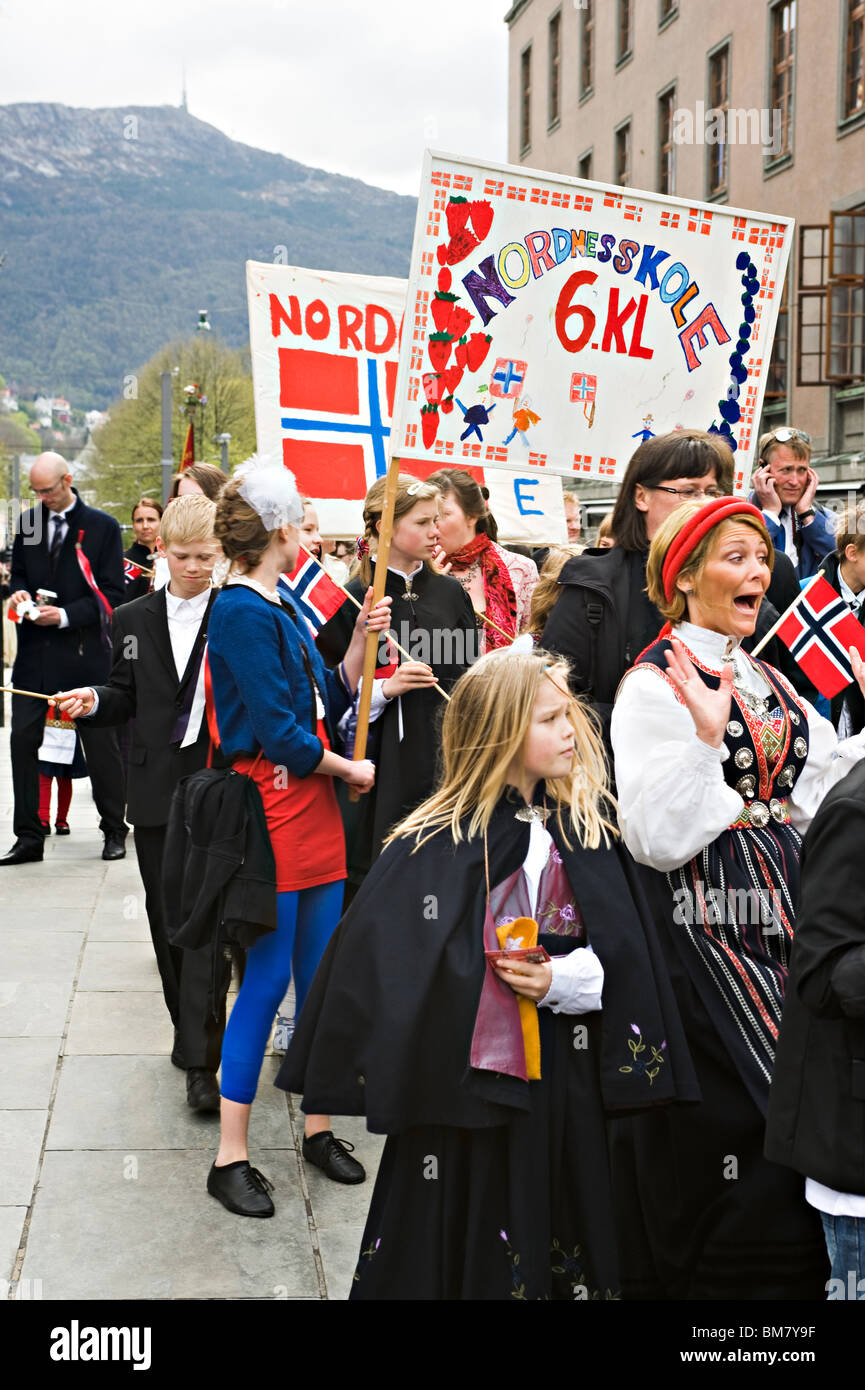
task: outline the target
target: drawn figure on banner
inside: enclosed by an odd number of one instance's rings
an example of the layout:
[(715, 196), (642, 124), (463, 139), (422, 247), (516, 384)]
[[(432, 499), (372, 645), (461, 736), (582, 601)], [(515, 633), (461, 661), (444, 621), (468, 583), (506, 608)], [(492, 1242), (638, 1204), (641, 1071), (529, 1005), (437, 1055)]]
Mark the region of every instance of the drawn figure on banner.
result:
[(483, 444), (483, 438), (480, 427), (489, 423), (490, 414), (495, 408), (495, 402), (491, 405), (476, 404), (466, 408), (458, 398), (454, 399), (462, 412), (464, 421), (467, 427), (460, 437), (461, 442), (466, 441), (472, 434), (476, 434), (478, 441)]
[(529, 442), (526, 432), (530, 426), (539, 422), (541, 417), (529, 408), (529, 397), (524, 397), (518, 397), (514, 403), (513, 416), (513, 427), (511, 432), (503, 442), (505, 446), (510, 444), (518, 434), (522, 444), (528, 449)]
[(570, 401), (582, 403), (584, 416), (590, 429), (594, 422), (597, 391), (597, 376), (583, 373), (573, 373), (571, 378)]
[(643, 417), (642, 428), (633, 434), (632, 438), (639, 438), (642, 443), (650, 438), (655, 437), (654, 433), (650, 427), (654, 419), (651, 413)]
[(494, 367), (490, 384), (491, 395), (497, 398), (505, 399), (518, 397), (524, 384), (527, 367), (526, 361), (516, 361), (505, 358), (498, 358)]

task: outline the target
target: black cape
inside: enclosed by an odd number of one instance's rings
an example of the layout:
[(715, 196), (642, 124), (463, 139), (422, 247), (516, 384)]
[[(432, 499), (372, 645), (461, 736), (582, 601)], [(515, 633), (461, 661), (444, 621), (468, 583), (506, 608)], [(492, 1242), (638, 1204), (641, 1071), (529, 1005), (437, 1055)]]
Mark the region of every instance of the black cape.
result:
[[(371, 725), (367, 752), (377, 765), (375, 790), (352, 804), (337, 788), (346, 829), (349, 881), (359, 883), (378, 854), (390, 828), (432, 793), (437, 778), (440, 728), (446, 701), (431, 687), (391, 701), (379, 719)], [(448, 692), (477, 654), (477, 631), (471, 602), (459, 582), (425, 567), (410, 581), (415, 601), (405, 599), (405, 580), (389, 569), (384, 593), (392, 597), (393, 628), (398, 641), (416, 659), (431, 665), (442, 688)], [(357, 614), (355, 606), (347, 600), (317, 636), (317, 645), (329, 666), (340, 663), (350, 642)], [(358, 578), (347, 584), (347, 591), (361, 601), (366, 588)], [(385, 661), (385, 637), (381, 638), (378, 665)], [(399, 738), (399, 706), (402, 710), (403, 738)]]
[[(456, 845), (444, 830), (411, 855), (412, 841), (395, 841), (380, 856), (335, 932), (318, 969), (275, 1085), (302, 1094), (306, 1113), (364, 1114), (370, 1131), (393, 1134), (425, 1123), (478, 1128), (506, 1123), (516, 1112), (529, 1110), (529, 1082), (469, 1067), (470, 1047), (486, 963), (483, 951), (483, 923), (486, 901), (482, 838)], [(605, 969), (599, 1066), (604, 1103), (610, 1111), (625, 1112), (675, 1100), (699, 1100), (699, 1093), (670, 984), (634, 867), (619, 845), (592, 851), (564, 846), (554, 814), (547, 824), (562, 857), (592, 944)], [(490, 882), (496, 885), (522, 864), (528, 851), (530, 826), (514, 817), (520, 801), (506, 791), (495, 812), (488, 831)], [(645, 1068), (650, 1044), (664, 1057), (653, 1078)], [(630, 1044), (643, 1039), (647, 1050), (636, 1054)]]

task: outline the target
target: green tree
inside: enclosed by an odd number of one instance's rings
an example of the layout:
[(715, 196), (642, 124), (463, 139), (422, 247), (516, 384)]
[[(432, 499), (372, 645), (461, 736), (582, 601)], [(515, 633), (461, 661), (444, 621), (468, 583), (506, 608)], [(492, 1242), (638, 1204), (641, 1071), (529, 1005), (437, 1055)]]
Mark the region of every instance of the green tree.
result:
[(233, 468), (256, 450), (252, 384), (248, 355), (228, 347), (217, 337), (198, 335), (169, 344), (159, 350), (141, 370), (125, 378), (123, 397), (110, 407), (108, 421), (95, 432), (80, 478), (80, 486), (91, 494), (94, 504), (116, 515), (121, 524), (127, 525), (131, 507), (142, 493), (161, 498), (161, 372), (172, 372), (172, 456), (176, 469), (182, 455), (189, 419), (182, 411), (186, 398), (183, 387), (195, 383), (208, 401), (194, 410), (195, 460), (221, 465), (221, 447), (213, 439), (220, 433), (230, 433), (229, 468)]

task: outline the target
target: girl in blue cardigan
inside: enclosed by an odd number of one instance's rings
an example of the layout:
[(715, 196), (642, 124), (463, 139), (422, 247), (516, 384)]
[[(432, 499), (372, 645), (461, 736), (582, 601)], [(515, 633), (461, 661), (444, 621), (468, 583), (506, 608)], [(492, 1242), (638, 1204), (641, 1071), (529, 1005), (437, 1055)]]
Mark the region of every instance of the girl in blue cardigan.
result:
[[(371, 610), (372, 589), (368, 590), (344, 659), (336, 673), (326, 669), (305, 622), (276, 592), (278, 577), (296, 565), (303, 508), (291, 473), (282, 467), (252, 464), (224, 489), (217, 507), (215, 531), (233, 568), (225, 588), (215, 600), (209, 627), (208, 648), (215, 712), (223, 754), (235, 769), (253, 777), (260, 791), (276, 862), (277, 930), (261, 938), (249, 949), (243, 982), (225, 1031), (222, 1054), (220, 1147), (206, 1184), (209, 1192), (236, 1214), (264, 1217), (274, 1214), (269, 1181), (248, 1163), (247, 1140), (250, 1112), (271, 1027), (293, 972), (298, 1015), (319, 960), (341, 914), (346, 869), (344, 835), (334, 790), (335, 777), (365, 793), (374, 785), (374, 766), (369, 760), (349, 761), (334, 750), (334, 729), (350, 704), (361, 675), (367, 631), (381, 631), (390, 625), (388, 597)], [(329, 1116), (307, 1116), (302, 1155), (338, 1182), (362, 1182), (365, 1172), (331, 1131)]]

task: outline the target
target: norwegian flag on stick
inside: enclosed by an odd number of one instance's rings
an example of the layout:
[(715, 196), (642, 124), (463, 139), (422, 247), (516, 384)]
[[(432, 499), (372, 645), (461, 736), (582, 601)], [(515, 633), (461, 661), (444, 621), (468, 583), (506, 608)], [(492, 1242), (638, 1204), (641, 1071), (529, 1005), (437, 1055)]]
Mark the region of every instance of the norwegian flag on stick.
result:
[(297, 562), (293, 571), (281, 574), (277, 584), (277, 593), (291, 601), (307, 622), (315, 636), (346, 600), (346, 594), (330, 577), (317, 560), (308, 552), (300, 548)]
[(803, 592), (802, 597), (777, 626), (777, 633), (810, 680), (827, 699), (831, 699), (853, 681), (854, 677), (848, 653), (852, 646), (865, 658), (865, 630), (840, 596), (821, 573)]

